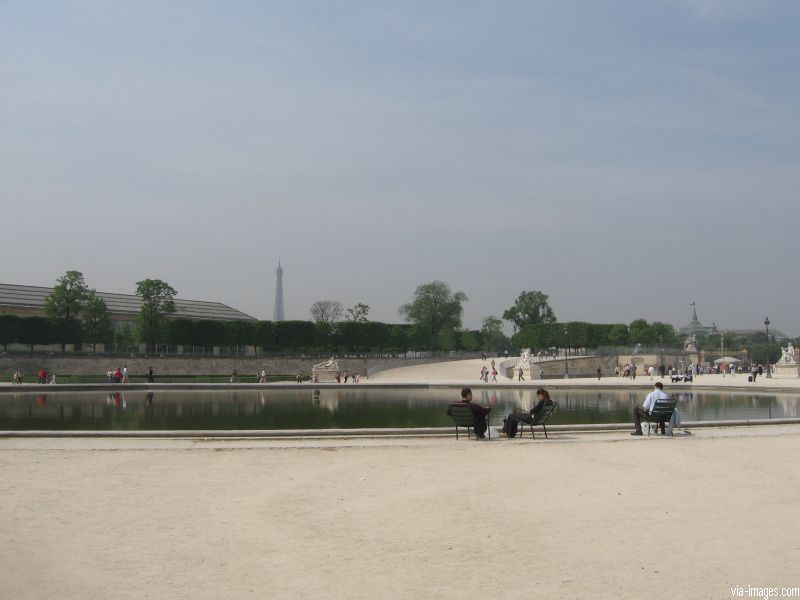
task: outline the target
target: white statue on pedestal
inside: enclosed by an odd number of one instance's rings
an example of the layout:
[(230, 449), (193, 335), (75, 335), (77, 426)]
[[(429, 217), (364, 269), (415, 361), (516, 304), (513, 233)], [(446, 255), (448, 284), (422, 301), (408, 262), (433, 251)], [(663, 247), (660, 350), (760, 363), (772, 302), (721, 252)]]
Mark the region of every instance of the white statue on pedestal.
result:
[(693, 334), (687, 338), (684, 345), (684, 349), (686, 352), (695, 353), (697, 352), (697, 339), (695, 334)]
[(315, 365), (312, 369), (312, 371), (330, 371), (332, 370), (337, 371), (339, 370), (338, 366), (338, 362), (332, 356), (328, 361)]
[(782, 355), (781, 362), (785, 364), (796, 364), (796, 352), (793, 345), (790, 341), (786, 348), (781, 347)]

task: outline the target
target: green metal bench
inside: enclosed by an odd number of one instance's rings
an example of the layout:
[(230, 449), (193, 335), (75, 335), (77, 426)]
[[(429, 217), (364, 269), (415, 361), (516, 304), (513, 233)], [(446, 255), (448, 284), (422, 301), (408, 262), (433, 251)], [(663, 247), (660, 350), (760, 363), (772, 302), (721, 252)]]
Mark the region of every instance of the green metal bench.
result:
[[(671, 420), (675, 411), (677, 403), (677, 400), (667, 399), (658, 399), (656, 402), (652, 410), (646, 415), (641, 417), (641, 422), (646, 423), (655, 424), (657, 428), (660, 423), (668, 424)], [(648, 427), (648, 436), (650, 435), (652, 427)]]
[(526, 418), (512, 416), (510, 417), (520, 424), (520, 432), (519, 437), (521, 438), (526, 425), (530, 427), (532, 438), (535, 439), (534, 428), (536, 426), (542, 426), (547, 440), (548, 437), (546, 427), (546, 423), (558, 407), (558, 402), (551, 402), (553, 403), (544, 404), (538, 412)]
[[(457, 439), (459, 439), (459, 427), (467, 428), (468, 436), (469, 438), (475, 425), (475, 417), (470, 406), (464, 403), (453, 403), (448, 406), (448, 415), (452, 417), (455, 425)], [(491, 436), (490, 428), (487, 428), (487, 432), (489, 439)]]

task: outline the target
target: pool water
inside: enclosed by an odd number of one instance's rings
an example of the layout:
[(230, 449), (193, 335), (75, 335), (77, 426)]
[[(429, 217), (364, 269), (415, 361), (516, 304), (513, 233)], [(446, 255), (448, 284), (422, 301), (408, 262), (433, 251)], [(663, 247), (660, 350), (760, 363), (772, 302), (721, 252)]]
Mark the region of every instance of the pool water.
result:
[[(0, 393), (0, 430), (205, 430), (371, 428), (452, 426), (452, 421), (445, 413), (447, 404), (458, 399), (458, 389), (320, 389), (304, 386), (298, 390), (182, 391), (59, 392), (48, 394), (24, 393)], [(756, 394), (736, 392), (683, 392), (675, 394), (682, 421), (697, 421), (739, 419), (773, 419), (800, 416), (800, 394)], [(632, 408), (644, 400), (643, 390), (553, 390), (552, 397), (560, 406), (549, 423), (556, 424), (615, 423), (632, 421)], [(535, 402), (534, 390), (490, 390), (475, 390), (475, 402), (492, 407), (491, 422), (496, 423), (513, 410), (532, 408)]]

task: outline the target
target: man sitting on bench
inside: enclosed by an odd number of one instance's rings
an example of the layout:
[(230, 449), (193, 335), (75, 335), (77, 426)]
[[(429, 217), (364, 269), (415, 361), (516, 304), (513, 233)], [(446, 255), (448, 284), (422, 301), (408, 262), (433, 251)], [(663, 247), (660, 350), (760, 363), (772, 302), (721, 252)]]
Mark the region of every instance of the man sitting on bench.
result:
[[(465, 404), (469, 406), (473, 414), (474, 420), (474, 429), (477, 439), (485, 439), (485, 434), (488, 428), (486, 417), (491, 412), (491, 407), (485, 407), (472, 403), (472, 392), (470, 388), (463, 388), (461, 391), (461, 401), (454, 404)], [(447, 414), (450, 415), (449, 407)]]
[[(643, 405), (639, 405), (634, 408), (634, 413), (635, 431), (630, 435), (635, 435), (639, 436), (643, 435), (641, 420), (642, 417), (648, 417), (655, 406), (658, 400), (668, 400), (669, 396), (663, 391), (663, 385), (660, 381), (655, 383), (655, 390), (649, 394), (644, 401)], [(662, 436), (665, 433), (665, 422), (660, 422)]]

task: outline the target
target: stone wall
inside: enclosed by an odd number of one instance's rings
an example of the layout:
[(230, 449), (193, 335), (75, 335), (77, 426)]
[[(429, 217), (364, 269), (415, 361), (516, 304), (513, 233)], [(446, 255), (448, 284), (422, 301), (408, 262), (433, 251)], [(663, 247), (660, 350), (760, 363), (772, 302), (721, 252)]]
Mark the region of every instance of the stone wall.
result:
[[(613, 375), (615, 366), (617, 366), (617, 356), (597, 356), (595, 357), (577, 357), (569, 359), (569, 371), (570, 377), (597, 377), (597, 368), (600, 367), (603, 377)], [(542, 371), (542, 376), (544, 379), (553, 378), (560, 378), (564, 376), (565, 370), (565, 360), (544, 361), (538, 364)]]

